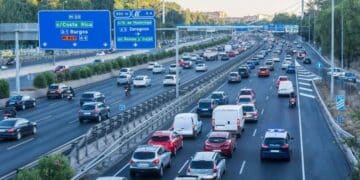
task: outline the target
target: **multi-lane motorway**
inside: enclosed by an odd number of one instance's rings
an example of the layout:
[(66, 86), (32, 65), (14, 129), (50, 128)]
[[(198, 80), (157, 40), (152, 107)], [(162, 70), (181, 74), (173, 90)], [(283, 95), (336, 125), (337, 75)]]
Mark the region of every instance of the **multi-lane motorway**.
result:
[[(304, 65), (301, 63), (297, 63), (297, 73), (288, 75), (295, 85), (298, 96), (298, 107), (293, 109), (288, 108), (288, 98), (278, 98), (275, 84), (276, 80), (279, 75), (285, 75), (285, 71), (280, 69), (280, 63), (276, 64), (275, 69), (269, 78), (257, 78), (257, 70), (253, 70), (249, 79), (245, 79), (239, 84), (229, 84), (225, 82), (217, 89), (225, 91), (230, 95), (230, 103), (234, 104), (236, 96), (241, 88), (251, 88), (255, 90), (257, 94), (257, 105), (260, 115), (259, 123), (247, 123), (245, 126), (245, 132), (241, 138), (237, 139), (237, 148), (232, 158), (226, 159), (226, 172), (223, 179), (256, 179), (260, 180), (267, 179), (287, 179), (291, 180), (296, 179), (325, 179), (330, 180), (349, 179), (350, 168), (341, 150), (329, 129), (311, 84), (311, 80), (317, 77), (315, 69), (315, 63), (321, 59), (310, 48), (306, 49), (314, 63), (311, 65)], [(283, 128), (290, 132), (294, 140), (291, 145), (293, 150), (291, 162), (275, 161), (260, 162), (259, 154), (260, 147), (265, 131), (270, 128)], [(184, 148), (178, 152), (172, 161), (172, 167), (166, 170), (162, 179), (173, 179), (179, 174), (185, 173), (190, 159), (197, 151), (201, 151), (207, 135), (211, 130), (211, 122), (210, 118), (201, 118), (203, 125), (203, 133), (195, 139), (185, 139)], [(128, 161), (131, 157), (128, 157), (103, 174), (103, 176), (120, 176), (129, 177), (129, 168)], [(280, 59), (284, 59), (285, 54), (283, 53)], [(137, 179), (145, 179), (142, 176)], [(165, 130), (170, 127), (164, 127)], [(190, 108), (188, 111), (194, 110)]]

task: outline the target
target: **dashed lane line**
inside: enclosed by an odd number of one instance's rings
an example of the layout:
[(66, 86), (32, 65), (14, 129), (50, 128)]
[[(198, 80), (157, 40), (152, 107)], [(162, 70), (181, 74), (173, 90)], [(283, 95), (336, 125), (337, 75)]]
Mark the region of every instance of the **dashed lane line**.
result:
[(309, 88), (299, 87), (300, 90), (308, 91), (309, 92), (313, 92), (313, 90)]
[(302, 96), (303, 96), (315, 99), (315, 96), (303, 93), (298, 93)]

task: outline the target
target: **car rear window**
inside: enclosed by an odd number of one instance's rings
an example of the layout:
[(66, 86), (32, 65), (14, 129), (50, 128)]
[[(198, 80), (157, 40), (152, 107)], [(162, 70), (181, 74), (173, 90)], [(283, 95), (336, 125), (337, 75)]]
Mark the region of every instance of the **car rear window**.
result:
[(49, 88), (51, 90), (55, 90), (59, 88), (59, 86), (57, 85), (50, 85)]
[(277, 146), (280, 145), (280, 146), (284, 144), (285, 144), (285, 139), (281, 138), (267, 138), (264, 140), (264, 144), (272, 146), (271, 145)]
[(191, 169), (213, 169), (214, 164), (213, 163), (212, 161), (192, 161), (190, 165)]
[(128, 72), (128, 70), (126, 69), (120, 69), (120, 72)]
[(135, 159), (139, 159), (143, 160), (148, 159), (153, 159), (155, 157), (155, 153), (153, 152), (135, 152), (133, 156)]
[(13, 127), (15, 125), (16, 121), (10, 120), (12, 121), (8, 121), (4, 120), (6, 121), (0, 121), (0, 126), (7, 127)]
[(93, 98), (94, 96), (94, 94), (90, 93), (84, 93), (83, 95), (82, 93), (82, 98)]
[(239, 102), (243, 103), (250, 102), (251, 102), (251, 99), (247, 97), (241, 97), (243, 98), (239, 98)]
[(243, 111), (246, 112), (253, 112), (254, 111), (254, 107), (252, 106), (243, 106)]
[(212, 143), (222, 143), (226, 141), (227, 139), (224, 137), (209, 137), (208, 141)]
[(261, 71), (266, 71), (268, 69), (266, 68), (260, 68)]
[(164, 142), (169, 141), (170, 137), (169, 139), (169, 136), (152, 136), (151, 139), (153, 141), (160, 142)]
[(210, 108), (211, 107), (211, 103), (209, 102), (200, 102), (199, 104), (199, 108)]
[(222, 95), (220, 94), (212, 94), (211, 97), (213, 99), (221, 99), (222, 97)]
[(240, 93), (240, 95), (251, 95), (251, 92), (247, 90), (242, 90)]
[(230, 73), (230, 77), (231, 76), (237, 77), (239, 75), (236, 73)]
[(272, 62), (265, 62), (266, 65), (272, 65)]
[(281, 81), (285, 81), (289, 79), (286, 77), (280, 77), (279, 80)]
[(143, 80), (145, 78), (143, 77), (135, 77), (135, 80)]
[(22, 96), (12, 96), (12, 98), (11, 96), (9, 100), (12, 101), (17, 100), (21, 100), (22, 98)]
[(171, 79), (171, 80), (175, 78), (172, 76), (165, 76), (165, 79)]
[(94, 110), (95, 109), (95, 105), (84, 105), (80, 108), (83, 110)]

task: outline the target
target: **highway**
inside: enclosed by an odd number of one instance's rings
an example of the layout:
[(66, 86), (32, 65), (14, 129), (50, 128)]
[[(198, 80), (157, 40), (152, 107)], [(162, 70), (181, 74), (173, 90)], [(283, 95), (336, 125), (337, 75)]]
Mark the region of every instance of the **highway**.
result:
[[(87, 132), (87, 130), (96, 123), (79, 124), (77, 117), (77, 113), (79, 109), (79, 98), (82, 93), (86, 91), (99, 91), (105, 94), (106, 98), (106, 104), (110, 106), (112, 116), (119, 113), (118, 107), (120, 103), (126, 105), (126, 107), (131, 107), (140, 103), (147, 99), (173, 87), (163, 87), (162, 82), (164, 75), (159, 74), (155, 75), (144, 69), (135, 72), (135, 75), (149, 75), (152, 80), (152, 86), (145, 88), (133, 88), (130, 97), (125, 97), (122, 87), (117, 87), (115, 78), (92, 84), (79, 88), (75, 90), (77, 95), (72, 101), (60, 100), (49, 100), (42, 98), (38, 100), (36, 108), (18, 112), (17, 116), (26, 118), (32, 121), (37, 122), (38, 126), (38, 132), (36, 137), (27, 137), (19, 141), (4, 141), (0, 143), (0, 152), (1, 150), (0, 161), (2, 164), (0, 170), (0, 175), (3, 175), (37, 159), (41, 155)], [(202, 73), (198, 73), (193, 69), (190, 70), (183, 70), (180, 76), (180, 82), (184, 83), (202, 75)], [(215, 69), (224, 63), (223, 61), (207, 62), (209, 70)], [(170, 62), (163, 65), (167, 68)], [(234, 61), (242, 56), (242, 55), (234, 59), (230, 61)]]
[[(232, 158), (226, 159), (226, 172), (222, 179), (252, 179), (257, 180), (272, 179), (276, 180), (281, 179), (292, 180), (319, 179), (330, 180), (349, 179), (350, 169), (344, 155), (329, 129), (310, 82), (311, 79), (316, 78), (316, 74), (311, 73), (314, 69), (302, 64), (297, 64), (297, 74), (288, 75), (296, 86), (298, 97), (298, 107), (291, 110), (288, 106), (288, 98), (278, 98), (275, 85), (276, 80), (279, 75), (284, 75), (286, 72), (280, 69), (280, 63), (276, 63), (275, 71), (271, 72), (270, 78), (257, 78), (257, 70), (253, 70), (249, 79), (244, 79), (240, 84), (231, 84), (225, 83), (218, 87), (218, 90), (226, 91), (230, 96), (230, 103), (234, 105), (236, 96), (241, 88), (253, 88), (257, 94), (257, 106), (260, 114), (259, 123), (247, 123), (245, 126), (245, 132), (241, 138), (237, 139), (237, 148)], [(282, 128), (287, 130), (294, 139), (291, 145), (293, 151), (290, 162), (274, 161), (261, 162), (259, 155), (260, 146), (265, 132), (268, 128)], [(211, 125), (210, 118), (202, 118), (203, 126), (203, 133), (195, 139), (185, 139), (183, 147), (172, 160), (172, 167), (165, 170), (164, 175), (162, 179), (174, 179), (175, 175), (185, 173), (190, 157), (194, 155), (196, 151), (201, 151), (207, 135), (211, 129)], [(114, 176), (129, 177), (129, 173), (128, 162), (131, 157), (127, 157), (100, 176)], [(309, 56), (316, 62), (318, 58), (313, 51)], [(136, 179), (156, 179), (155, 177), (141, 176)], [(196, 106), (189, 108), (187, 112), (193, 110)], [(302, 76), (309, 73), (314, 76)], [(285, 54), (283, 53), (280, 59), (284, 59)], [(307, 52), (312, 51), (307, 48)], [(167, 126), (162, 129), (170, 128)]]

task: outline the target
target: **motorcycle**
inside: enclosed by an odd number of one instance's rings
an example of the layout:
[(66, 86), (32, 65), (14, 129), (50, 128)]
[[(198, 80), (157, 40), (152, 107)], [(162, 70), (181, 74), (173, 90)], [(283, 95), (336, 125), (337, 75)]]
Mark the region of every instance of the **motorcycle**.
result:
[(70, 101), (72, 100), (74, 95), (73, 94), (69, 89), (67, 92), (66, 90), (66, 98), (69, 102)]
[(130, 96), (130, 92), (129, 88), (125, 88), (124, 91), (126, 96)]
[(296, 97), (291, 97), (289, 100), (289, 107), (292, 108), (296, 107)]

